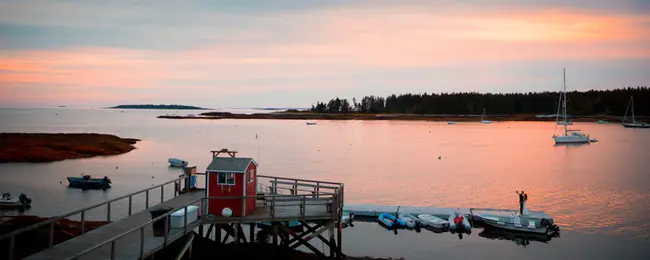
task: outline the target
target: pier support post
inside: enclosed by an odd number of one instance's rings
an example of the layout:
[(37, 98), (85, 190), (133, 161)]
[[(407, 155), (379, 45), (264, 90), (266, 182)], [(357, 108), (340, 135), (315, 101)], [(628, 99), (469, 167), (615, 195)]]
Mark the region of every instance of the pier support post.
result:
[(332, 223), (331, 227), (330, 225), (329, 233), (330, 247), (329, 245), (330, 251), (330, 258), (335, 258), (336, 254), (335, 255), (336, 249), (336, 242), (334, 239), (334, 229), (335, 223)]
[(234, 242), (235, 244), (239, 244), (239, 236), (240, 224), (234, 224), (234, 229), (233, 227), (234, 231), (233, 233)]
[(277, 242), (278, 229), (277, 222), (272, 222), (272, 229), (273, 237), (272, 239), (273, 245), (277, 245), (278, 241)]
[(222, 224), (217, 224), (217, 226), (215, 228), (215, 240), (219, 243), (221, 243), (222, 239), (221, 231), (222, 229)]
[(250, 223), (249, 227), (249, 231), (250, 235), (249, 237), (250, 243), (254, 243), (255, 239), (254, 237), (255, 235), (254, 231), (255, 225), (255, 223)]

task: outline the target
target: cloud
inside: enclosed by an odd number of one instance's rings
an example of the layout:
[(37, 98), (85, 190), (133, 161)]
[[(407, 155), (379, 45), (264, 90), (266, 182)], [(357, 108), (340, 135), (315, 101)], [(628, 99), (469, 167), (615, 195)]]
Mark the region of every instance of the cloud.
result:
[[(557, 71), (568, 65), (590, 69), (584, 72), (605, 71), (599, 83), (583, 79), (583, 86), (618, 87), (622, 84), (649, 84), (650, 52), (650, 17), (637, 12), (648, 7), (643, 1), (590, 1), (588, 5), (575, 1), (460, 1), (297, 1), (281, 0), (274, 4), (239, 1), (233, 6), (211, 1), (163, 1), (151, 2), (113, 1), (107, 2), (85, 1), (0, 1), (0, 103), (24, 103), (76, 101), (115, 102), (121, 98), (162, 101), (186, 100), (209, 106), (216, 102), (229, 106), (251, 102), (280, 106), (291, 105), (306, 106), (315, 100), (300, 100), (293, 97), (326, 99), (334, 95), (343, 96), (405, 92), (474, 91), (526, 91), (555, 89)], [(623, 67), (628, 69), (624, 77), (614, 71)]]

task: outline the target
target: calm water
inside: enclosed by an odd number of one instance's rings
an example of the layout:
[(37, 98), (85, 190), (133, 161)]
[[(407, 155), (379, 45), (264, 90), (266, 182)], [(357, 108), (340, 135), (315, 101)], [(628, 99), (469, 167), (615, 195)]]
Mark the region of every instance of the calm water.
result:
[[(2, 109), (0, 113), (0, 132), (96, 132), (141, 139), (136, 150), (124, 155), (40, 164), (1, 164), (0, 191), (23, 192), (33, 198), (33, 208), (23, 214), (56, 215), (170, 180), (180, 174), (179, 170), (168, 167), (167, 158), (178, 157), (187, 160), (202, 172), (210, 161), (210, 150), (228, 148), (240, 151), (240, 155), (258, 159), (261, 174), (345, 182), (346, 203), (365, 203), (418, 206), (518, 208), (516, 190), (525, 190), (529, 195), (529, 208), (552, 214), (562, 229), (562, 236), (545, 243), (533, 242), (524, 248), (510, 241), (485, 239), (478, 230), (460, 240), (450, 234), (403, 232), (395, 235), (371, 223), (362, 223), (345, 231), (344, 248), (347, 254), (401, 257), (409, 259), (429, 259), (432, 255), (453, 258), (481, 257), (494, 258), (610, 258), (624, 253), (631, 258), (645, 258), (650, 252), (650, 172), (646, 169), (650, 160), (650, 129), (627, 129), (618, 124), (577, 123), (573, 126), (597, 138), (600, 142), (575, 146), (555, 146), (551, 137), (559, 128), (552, 122), (496, 122), (490, 125), (467, 123), (388, 121), (318, 121), (318, 125), (306, 126), (304, 121), (256, 120), (167, 120), (154, 118), (169, 112), (149, 110), (55, 109)], [(85, 191), (68, 189), (64, 176), (76, 176), (82, 173), (111, 177), (114, 184), (109, 191)], [(105, 216), (105, 211), (99, 210), (91, 216)], [(470, 245), (472, 250), (458, 250)], [(143, 198), (135, 203), (141, 206)]]

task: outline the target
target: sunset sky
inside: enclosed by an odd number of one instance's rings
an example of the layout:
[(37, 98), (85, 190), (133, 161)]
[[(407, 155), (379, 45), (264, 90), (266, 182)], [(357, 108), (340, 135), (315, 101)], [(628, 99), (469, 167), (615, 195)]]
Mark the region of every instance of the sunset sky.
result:
[(217, 108), (236, 107), (308, 107), (316, 101), (339, 97), (346, 98), (407, 92), (416, 93), (475, 91), (482, 92), (518, 92), (560, 90), (562, 86), (562, 69), (567, 68), (567, 85), (570, 90), (603, 89), (650, 84), (650, 0), (343, 0), (175, 1), (164, 0), (148, 1), (117, 0), (107, 1), (77, 1), (0, 0), (0, 107), (98, 106), (145, 103), (173, 103)]

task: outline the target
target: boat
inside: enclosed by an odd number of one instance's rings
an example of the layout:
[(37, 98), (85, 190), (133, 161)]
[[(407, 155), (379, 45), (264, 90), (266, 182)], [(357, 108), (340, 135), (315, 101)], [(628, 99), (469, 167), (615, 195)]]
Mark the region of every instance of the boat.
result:
[(379, 223), (384, 225), (385, 226), (390, 228), (393, 227), (404, 227), (407, 225), (404, 221), (400, 219), (396, 219), (394, 215), (386, 213), (380, 213), (377, 219)]
[[(282, 224), (286, 226), (290, 229), (294, 231), (303, 231), (304, 227), (304, 225), (300, 222), (296, 220), (293, 220), (288, 222), (284, 221), (280, 222)], [(257, 228), (264, 229), (272, 228), (272, 226), (271, 222), (265, 221), (261, 221), (263, 222), (257, 222), (256, 224)]]
[(26, 209), (31, 207), (31, 199), (27, 197), (24, 193), (21, 193), (18, 197), (14, 196), (13, 196), (9, 193), (4, 193), (3, 192), (2, 197), (0, 200), (0, 208), (5, 209)]
[(449, 216), (448, 221), (450, 230), (454, 231), (459, 232), (463, 231), (469, 234), (471, 231), (471, 225), (466, 217), (456, 211), (455, 211)]
[(609, 122), (605, 120), (598, 120), (597, 123), (600, 124), (606, 124)]
[[(643, 122), (637, 122), (635, 119), (634, 108), (633, 97), (632, 95), (628, 104), (628, 108), (626, 108), (626, 112), (623, 120), (622, 125), (627, 128), (650, 128), (650, 124)], [(626, 123), (627, 113), (630, 108), (631, 108), (632, 119), (632, 123)]]
[(348, 215), (342, 216), (341, 223), (343, 228), (349, 226), (353, 226), (354, 217), (354, 213), (349, 213)]
[(475, 213), (473, 209), (469, 209), (473, 216), (480, 218), (486, 225), (497, 228), (514, 231), (541, 234), (550, 235), (559, 232), (559, 227), (554, 224), (553, 218), (542, 212), (530, 212), (526, 206), (526, 202), (524, 202), (523, 209), (523, 213), (516, 211), (498, 211), (480, 210)]
[(454, 121), (449, 121), (447, 122), (449, 125), (453, 125), (457, 123)]
[[(564, 131), (562, 135), (553, 135), (553, 138), (556, 144), (573, 144), (586, 143), (590, 143), (590, 137), (579, 130), (575, 129), (568, 129), (567, 126), (572, 124), (567, 123), (566, 104), (566, 98), (564, 98), (562, 103), (563, 109), (562, 115), (563, 117), (563, 121), (559, 121), (559, 113), (556, 119), (557, 125), (563, 125)], [(564, 88), (566, 88), (566, 76), (565, 69), (563, 75)], [(560, 122), (565, 122), (563, 123), (558, 123)]]
[(188, 162), (180, 159), (174, 158), (169, 158), (168, 161), (170, 164), (170, 166), (179, 167), (186, 167), (188, 164)]
[(486, 108), (484, 107), (481, 118), (481, 123), (484, 124), (491, 124), (492, 122), (491, 120), (487, 120), (483, 118), (486, 117), (487, 117), (486, 114)]
[(421, 221), (423, 226), (426, 226), (434, 228), (441, 229), (447, 228), (449, 227), (449, 223), (448, 221), (429, 214), (421, 214), (417, 216), (420, 221)]
[(93, 178), (89, 175), (82, 174), (82, 177), (66, 177), (69, 183), (69, 187), (72, 187), (88, 189), (97, 189), (106, 188), (110, 187), (111, 181), (106, 175), (102, 178)]
[(306, 122), (306, 125), (315, 125), (318, 123), (314, 122)]
[(408, 213), (398, 213), (398, 218), (404, 222), (406, 223), (406, 227), (411, 228), (415, 228), (417, 225), (418, 227), (419, 220), (414, 216)]

